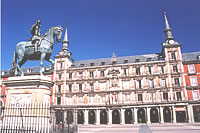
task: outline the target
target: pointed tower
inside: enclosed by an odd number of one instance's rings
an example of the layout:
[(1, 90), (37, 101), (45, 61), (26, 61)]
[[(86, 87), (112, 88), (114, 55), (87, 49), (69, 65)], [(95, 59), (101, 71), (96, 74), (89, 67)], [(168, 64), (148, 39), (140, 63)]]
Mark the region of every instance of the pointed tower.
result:
[(59, 105), (58, 104), (62, 105), (66, 100), (64, 99), (66, 98), (61, 95), (61, 92), (66, 92), (65, 87), (67, 84), (65, 80), (68, 79), (69, 75), (66, 74), (69, 68), (73, 66), (74, 61), (71, 56), (72, 56), (72, 54), (69, 50), (68, 47), (69, 43), (68, 39), (67, 24), (66, 27), (63, 43), (62, 41), (62, 48), (56, 56), (54, 56), (55, 60), (53, 75), (53, 80), (55, 84), (54, 83), (53, 89), (53, 93), (52, 97), (53, 101), (51, 102), (55, 105)]
[(61, 48), (65, 51), (68, 51), (68, 47), (69, 43), (68, 38), (67, 26), (66, 24), (66, 29), (64, 39), (62, 43), (63, 44), (63, 48)]
[(68, 48), (69, 45), (68, 36), (67, 26), (68, 27), (66, 24), (66, 28), (63, 42), (62, 43), (62, 48), (59, 53), (58, 56), (60, 55), (61, 56), (62, 55), (71, 57), (72, 53), (70, 52)]
[(170, 28), (166, 14), (166, 11), (164, 11), (165, 27), (165, 30), (164, 30), (166, 42), (167, 41), (175, 39), (173, 37), (171, 28)]
[(172, 34), (172, 29), (171, 29), (166, 15), (166, 11), (164, 11), (164, 19), (165, 27), (164, 31), (165, 35), (165, 42), (162, 43), (162, 50), (161, 54), (163, 57), (165, 61), (165, 68), (164, 68), (168, 74), (168, 87), (170, 91), (169, 92), (170, 101), (176, 101), (180, 99), (180, 98), (183, 100), (187, 100), (187, 92), (185, 87), (184, 72), (183, 66), (182, 64), (182, 60), (181, 45), (178, 41), (174, 40), (174, 38)]

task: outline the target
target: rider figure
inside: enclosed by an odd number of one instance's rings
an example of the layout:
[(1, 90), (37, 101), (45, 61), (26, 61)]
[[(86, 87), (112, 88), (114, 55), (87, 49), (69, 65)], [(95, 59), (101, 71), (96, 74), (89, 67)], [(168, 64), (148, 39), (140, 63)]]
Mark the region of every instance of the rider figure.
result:
[(42, 37), (40, 29), (41, 24), (40, 26), (41, 20), (42, 19), (39, 20), (34, 24), (31, 26), (32, 41), (32, 46), (35, 46), (35, 52), (38, 52), (38, 46), (41, 44), (39, 44), (41, 36)]

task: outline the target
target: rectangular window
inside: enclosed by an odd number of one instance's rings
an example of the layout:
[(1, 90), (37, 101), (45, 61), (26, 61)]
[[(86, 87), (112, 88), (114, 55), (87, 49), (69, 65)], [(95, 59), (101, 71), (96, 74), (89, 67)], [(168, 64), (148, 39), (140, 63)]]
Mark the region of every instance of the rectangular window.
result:
[(163, 99), (166, 101), (168, 101), (168, 93), (163, 93)]
[(61, 93), (61, 85), (58, 85), (58, 93)]
[(199, 100), (199, 95), (198, 90), (193, 90), (193, 94), (192, 92), (193, 96), (193, 100)]
[(149, 73), (150, 74), (152, 74), (152, 71), (150, 66), (148, 67)]
[(69, 73), (69, 79), (72, 79), (72, 73)]
[(140, 102), (144, 101), (143, 100), (142, 94), (138, 94), (138, 101)]
[(81, 72), (79, 72), (79, 77), (82, 78), (83, 78), (83, 73)]
[(137, 67), (136, 70), (136, 75), (140, 75), (140, 67)]
[(104, 71), (101, 71), (100, 74), (101, 77), (104, 77)]
[(197, 78), (195, 77), (190, 77), (190, 80), (191, 86), (197, 86), (198, 85), (197, 82)]
[(164, 87), (168, 87), (166, 85), (166, 81), (167, 80), (163, 79), (161, 81), (161, 86)]
[(57, 97), (57, 104), (60, 105), (61, 103), (61, 97)]
[(178, 69), (176, 65), (174, 65), (173, 68), (173, 72), (178, 72)]
[(90, 72), (90, 78), (93, 78), (94, 74), (93, 76), (93, 72)]
[(149, 81), (149, 88), (154, 88), (154, 81), (155, 80), (151, 79)]
[(141, 80), (138, 80), (140, 90), (142, 87), (142, 85)]
[(82, 84), (79, 84), (79, 91), (82, 92)]
[(180, 86), (179, 79), (180, 78), (175, 78), (174, 81), (174, 85), (176, 86)]
[(161, 66), (161, 70), (164, 75), (164, 66)]
[(94, 84), (92, 83), (90, 83), (90, 87), (92, 92), (94, 91)]
[(72, 84), (69, 84), (69, 92), (72, 92)]
[(59, 80), (61, 80), (62, 76), (61, 74), (57, 75), (59, 76)]
[(60, 65), (60, 69), (63, 69), (63, 62), (61, 62)]
[(124, 71), (124, 76), (127, 76), (127, 69), (123, 69)]
[(175, 53), (171, 53), (171, 58), (172, 60), (176, 60), (176, 56)]
[(195, 72), (195, 68), (194, 64), (190, 64), (192, 65), (188, 65), (188, 72), (191, 73), (195, 73), (196, 71)]
[(182, 99), (181, 92), (176, 92), (177, 97), (177, 101), (181, 101)]

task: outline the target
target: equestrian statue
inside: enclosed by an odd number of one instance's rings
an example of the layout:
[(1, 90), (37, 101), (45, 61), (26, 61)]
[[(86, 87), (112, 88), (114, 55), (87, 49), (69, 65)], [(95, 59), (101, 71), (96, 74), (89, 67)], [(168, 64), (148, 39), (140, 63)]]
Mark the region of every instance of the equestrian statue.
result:
[[(21, 72), (21, 76), (24, 76), (24, 74), (22, 70), (21, 71), (21, 66), (28, 60), (40, 60), (40, 75), (43, 75), (43, 70), (44, 72), (43, 65), (44, 60), (45, 60), (51, 63), (51, 69), (53, 69), (54, 65), (54, 61), (50, 58), (52, 54), (53, 50), (54, 41), (55, 37), (57, 42), (58, 42), (62, 41), (61, 40), (63, 29), (60, 25), (58, 26), (54, 26), (48, 29), (48, 30), (43, 37), (40, 31), (40, 26), (41, 20), (38, 20), (33, 26), (32, 24), (31, 30), (32, 38), (30, 38), (27, 42), (23, 41), (24, 42), (19, 42), (16, 46), (13, 58), (12, 65), (10, 70), (10, 74), (13, 75), (19, 75), (19, 72)], [(18, 58), (18, 63), (17, 61)]]

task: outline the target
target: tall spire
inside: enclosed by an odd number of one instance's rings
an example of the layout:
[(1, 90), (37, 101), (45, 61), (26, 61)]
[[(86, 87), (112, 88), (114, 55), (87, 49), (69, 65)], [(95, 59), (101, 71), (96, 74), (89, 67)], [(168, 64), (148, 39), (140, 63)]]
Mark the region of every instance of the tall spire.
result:
[(66, 24), (66, 29), (64, 39), (62, 43), (63, 44), (63, 48), (62, 48), (65, 52), (65, 50), (68, 51), (68, 44), (69, 46), (68, 37), (67, 26)]
[(166, 14), (166, 12), (164, 9), (164, 13), (165, 25), (165, 30), (164, 31), (165, 35), (165, 39), (168, 40), (173, 40), (173, 37), (171, 28), (170, 28)]

